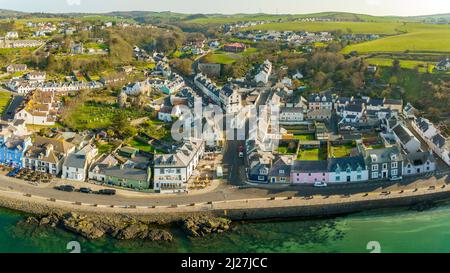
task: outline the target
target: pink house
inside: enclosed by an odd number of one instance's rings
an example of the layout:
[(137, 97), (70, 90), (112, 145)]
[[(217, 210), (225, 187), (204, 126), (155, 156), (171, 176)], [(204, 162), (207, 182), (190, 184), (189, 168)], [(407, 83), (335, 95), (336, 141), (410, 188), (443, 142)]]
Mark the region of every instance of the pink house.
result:
[(298, 183), (306, 183), (325, 182), (329, 182), (329, 173), (327, 169), (328, 163), (326, 160), (321, 160), (317, 161), (295, 161), (292, 168), (291, 173), (291, 182), (295, 184)]

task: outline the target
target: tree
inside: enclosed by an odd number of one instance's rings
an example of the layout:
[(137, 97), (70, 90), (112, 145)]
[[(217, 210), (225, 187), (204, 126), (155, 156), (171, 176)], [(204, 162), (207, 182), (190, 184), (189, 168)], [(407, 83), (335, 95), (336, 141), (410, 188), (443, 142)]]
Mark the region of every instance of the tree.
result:
[(394, 59), (392, 63), (393, 67), (392, 65), (392, 71), (395, 73), (399, 71), (400, 71), (401, 67), (400, 65), (400, 61), (398, 59)]
[(185, 76), (189, 76), (191, 75), (193, 71), (192, 70), (193, 61), (189, 59), (186, 58), (182, 59), (177, 58), (177, 59), (172, 60), (172, 66), (178, 70), (181, 74)]

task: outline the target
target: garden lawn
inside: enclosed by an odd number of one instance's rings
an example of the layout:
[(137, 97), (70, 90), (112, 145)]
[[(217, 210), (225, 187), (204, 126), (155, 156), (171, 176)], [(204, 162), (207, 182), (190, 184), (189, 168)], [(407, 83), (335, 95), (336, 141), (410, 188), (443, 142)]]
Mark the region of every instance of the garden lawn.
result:
[(315, 136), (312, 134), (303, 134), (299, 135), (294, 135), (294, 138), (302, 141), (308, 141), (315, 140)]
[(355, 148), (355, 146), (351, 145), (342, 145), (338, 146), (331, 146), (331, 157), (335, 158), (339, 158), (346, 157), (350, 156), (350, 154), (353, 148)]
[(313, 148), (315, 149), (310, 149), (302, 150), (300, 151), (297, 157), (297, 160), (316, 161), (317, 160), (326, 160), (326, 150), (323, 148)]

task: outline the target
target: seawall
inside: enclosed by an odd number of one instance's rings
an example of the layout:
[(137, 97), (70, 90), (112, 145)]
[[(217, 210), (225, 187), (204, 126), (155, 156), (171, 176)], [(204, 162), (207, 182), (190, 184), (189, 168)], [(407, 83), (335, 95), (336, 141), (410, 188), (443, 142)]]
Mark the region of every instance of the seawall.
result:
[(376, 209), (410, 206), (425, 202), (436, 202), (450, 200), (450, 187), (445, 188), (412, 190), (384, 195), (379, 193), (359, 194), (345, 197), (339, 196), (332, 196), (328, 197), (318, 196), (307, 200), (301, 197), (292, 197), (262, 198), (243, 200), (235, 200), (171, 206), (150, 207), (106, 206), (94, 206), (90, 204), (78, 204), (62, 201), (47, 199), (42, 197), (28, 196), (18, 193), (0, 191), (0, 206), (10, 209), (38, 215), (53, 213), (63, 214), (73, 212), (93, 217), (98, 217), (103, 220), (108, 219), (114, 220), (133, 217), (144, 222), (164, 224), (177, 221), (193, 215), (207, 215), (219, 217), (225, 217), (235, 221), (248, 220), (273, 219), (301, 217), (327, 217)]

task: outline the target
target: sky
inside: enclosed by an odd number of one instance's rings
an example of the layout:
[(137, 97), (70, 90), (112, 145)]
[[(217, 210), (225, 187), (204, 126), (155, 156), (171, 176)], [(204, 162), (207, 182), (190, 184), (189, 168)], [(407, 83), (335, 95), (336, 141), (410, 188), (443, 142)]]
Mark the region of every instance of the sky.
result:
[(261, 12), (275, 14), (300, 14), (327, 11), (341, 11), (377, 15), (391, 15), (404, 16), (425, 15), (445, 13), (450, 13), (450, 0), (0, 0), (0, 9), (7, 9), (30, 12), (90, 12), (129, 11), (133, 10), (148, 11), (168, 11), (186, 13), (220, 13), (224, 14), (243, 13), (256, 13)]

